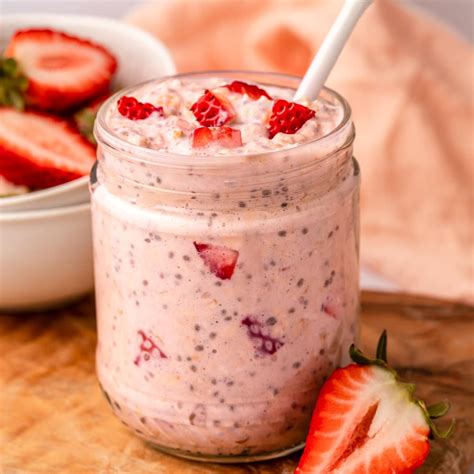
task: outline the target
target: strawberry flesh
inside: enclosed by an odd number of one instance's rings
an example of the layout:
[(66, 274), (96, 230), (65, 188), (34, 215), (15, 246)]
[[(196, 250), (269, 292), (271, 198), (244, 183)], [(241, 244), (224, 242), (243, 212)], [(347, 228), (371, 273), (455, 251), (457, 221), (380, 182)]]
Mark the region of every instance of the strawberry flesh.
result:
[(227, 280), (232, 278), (237, 260), (239, 256), (239, 252), (228, 247), (211, 244), (194, 242), (194, 245), (200, 257), (212, 273), (221, 280)]
[(219, 127), (228, 123), (234, 118), (235, 114), (229, 102), (222, 97), (219, 97), (208, 90), (206, 90), (204, 94), (190, 107), (196, 119), (202, 126), (209, 127)]
[(160, 116), (164, 115), (163, 111), (163, 107), (159, 106), (157, 107), (150, 103), (143, 103), (137, 100), (136, 98), (128, 96), (122, 96), (117, 103), (117, 107), (120, 114), (132, 120), (142, 120), (148, 118), (152, 113), (157, 112)]
[(28, 104), (36, 107), (42, 110), (63, 112), (90, 100), (104, 93), (108, 90), (112, 77), (117, 67), (117, 62), (113, 55), (101, 45), (62, 32), (49, 29), (26, 29), (15, 33), (6, 48), (5, 56), (16, 58), (28, 79), (28, 87), (26, 94)]
[(282, 99), (278, 99), (274, 103), (268, 126), (269, 138), (272, 139), (277, 133), (292, 134), (296, 133), (308, 120), (315, 116), (316, 112), (309, 108), (297, 103), (287, 101)]
[(193, 139), (192, 144), (193, 148), (197, 148), (207, 146), (214, 141), (213, 133), (211, 129), (207, 127), (197, 127), (193, 132)]
[(253, 100), (257, 100), (263, 96), (271, 100), (272, 98), (265, 90), (255, 85), (246, 83), (241, 81), (233, 81), (232, 83), (225, 86), (228, 89), (233, 92), (242, 94), (246, 94), (249, 98)]
[(255, 343), (257, 352), (267, 355), (272, 355), (278, 351), (284, 344), (284, 342), (277, 338), (272, 337), (268, 328), (256, 318), (251, 316), (246, 316), (241, 322), (242, 325), (247, 327), (247, 333), (250, 339), (252, 339)]
[(139, 348), (139, 353), (134, 360), (134, 364), (138, 366), (140, 365), (142, 361), (148, 362), (152, 358), (167, 358), (166, 354), (160, 349), (150, 336), (146, 335), (142, 329), (137, 332), (141, 339), (141, 342)]
[(454, 427), (454, 421), (446, 432), (440, 433), (432, 421), (448, 411), (450, 405), (444, 402), (428, 407), (422, 402), (414, 398), (414, 388), (412, 384), (401, 383), (396, 372), (387, 365), (387, 340), (385, 330), (379, 341), (375, 359), (369, 359), (352, 344), (350, 351), (351, 357), (356, 363), (334, 371), (320, 390), (312, 418), (304, 452), (294, 474), (309, 474), (332, 473), (336, 474), (355, 473), (373, 474), (396, 473), (410, 474), (423, 464), (429, 452), (429, 439), (430, 434), (445, 438), (451, 434)]
[(320, 392), (313, 415), (304, 453), (295, 472), (299, 474), (362, 472), (369, 474), (396, 472), (411, 473), (424, 462), (429, 450), (428, 434), (430, 430), (421, 410), (411, 399), (406, 389), (398, 384), (394, 376), (390, 371), (378, 366), (361, 366), (354, 364), (336, 370), (326, 382)]
[(21, 112), (11, 108), (0, 108), (0, 175), (8, 181), (17, 185), (24, 185), (31, 189), (41, 189), (61, 184), (88, 174), (96, 158), (95, 147), (82, 137), (79, 132), (66, 121), (59, 118), (34, 112)]
[(243, 145), (242, 144), (241, 131), (226, 126), (216, 128), (202, 127), (196, 128), (193, 132), (193, 140), (192, 144), (193, 148), (197, 148), (207, 146), (214, 142), (216, 142), (223, 147), (228, 148), (235, 148)]

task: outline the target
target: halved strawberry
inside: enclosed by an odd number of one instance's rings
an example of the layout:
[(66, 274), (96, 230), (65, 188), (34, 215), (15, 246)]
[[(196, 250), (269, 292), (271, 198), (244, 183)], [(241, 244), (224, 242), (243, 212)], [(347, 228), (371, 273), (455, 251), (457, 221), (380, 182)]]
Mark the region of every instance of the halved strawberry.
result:
[(275, 100), (272, 110), (272, 114), (269, 120), (268, 130), (270, 139), (274, 137), (277, 133), (294, 134), (310, 119), (315, 116), (316, 112), (314, 110), (297, 103), (287, 101), (282, 99)]
[(108, 89), (112, 76), (116, 69), (117, 65), (116, 59), (101, 45), (62, 32), (49, 29), (29, 29), (19, 31), (14, 34), (6, 48), (5, 55), (16, 59), (20, 64), (24, 73), (28, 78), (27, 100), (29, 104), (48, 111), (63, 111), (71, 108), (102, 94)]
[(226, 148), (233, 148), (242, 146), (242, 139), (240, 130), (238, 130), (225, 126), (216, 128), (200, 127), (196, 128), (193, 132), (193, 140), (192, 144), (193, 148), (197, 148), (207, 146), (213, 142), (217, 142), (222, 146)]
[(449, 437), (454, 427), (454, 421), (444, 433), (439, 433), (432, 420), (446, 414), (450, 406), (445, 401), (427, 408), (423, 402), (413, 398), (414, 386), (400, 382), (395, 371), (388, 367), (386, 353), (386, 332), (380, 338), (375, 361), (368, 359), (353, 345), (350, 351), (351, 356), (356, 363), (336, 370), (326, 382), (320, 392), (313, 415), (305, 449), (295, 474), (320, 474), (324, 473), (345, 474), (409, 474), (424, 463), (429, 451), (428, 437), (432, 434), (441, 437)]
[(263, 96), (271, 100), (272, 98), (265, 90), (253, 84), (249, 84), (241, 81), (233, 81), (232, 83), (225, 86), (227, 88), (231, 91), (234, 92), (247, 95), (253, 100), (257, 100)]
[(192, 105), (190, 110), (192, 111), (196, 119), (202, 126), (211, 127), (218, 127), (230, 122), (235, 117), (235, 113), (231, 105), (224, 97), (216, 95), (208, 90), (206, 90), (203, 96), (202, 96)]
[(217, 276), (219, 279), (226, 280), (232, 278), (237, 260), (239, 256), (239, 252), (228, 247), (211, 244), (194, 242), (194, 245), (200, 257), (213, 274)]
[(88, 142), (66, 121), (49, 115), (32, 112), (21, 112), (11, 108), (0, 108), (0, 175), (12, 183), (19, 185), (24, 185), (32, 189), (40, 189), (64, 183), (87, 174), (95, 161), (95, 147)]

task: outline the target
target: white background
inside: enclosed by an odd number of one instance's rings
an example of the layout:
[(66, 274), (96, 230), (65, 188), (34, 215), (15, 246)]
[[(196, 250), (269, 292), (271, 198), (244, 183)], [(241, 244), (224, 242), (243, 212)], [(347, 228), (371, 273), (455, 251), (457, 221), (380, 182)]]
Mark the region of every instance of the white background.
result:
[[(146, 0), (0, 0), (0, 13), (14, 13), (35, 12), (92, 14), (119, 18), (125, 15), (131, 8), (146, 2)], [(420, 8), (441, 19), (471, 41), (474, 41), (474, 0), (398, 0), (405, 4)], [(202, 3), (211, 3), (220, 0), (202, 0)], [(153, 0), (157, 2), (166, 2), (174, 0)]]

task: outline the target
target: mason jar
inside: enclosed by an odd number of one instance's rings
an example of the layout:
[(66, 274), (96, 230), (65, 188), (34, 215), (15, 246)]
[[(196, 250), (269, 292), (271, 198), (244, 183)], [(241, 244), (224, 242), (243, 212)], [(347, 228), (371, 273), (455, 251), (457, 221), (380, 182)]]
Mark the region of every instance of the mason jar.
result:
[[(347, 360), (348, 348), (356, 336), (358, 320), (358, 262), (359, 168), (352, 156), (354, 132), (349, 105), (337, 92), (325, 88), (320, 96), (324, 105), (340, 111), (341, 120), (323, 137), (285, 149), (249, 155), (203, 156), (177, 155), (131, 143), (116, 135), (107, 124), (108, 111), (122, 95), (134, 96), (135, 87), (115, 94), (100, 110), (94, 131), (98, 144), (98, 162), (91, 177), (98, 340), (96, 360), (98, 377), (105, 395), (116, 416), (137, 435), (163, 451), (193, 459), (232, 462), (263, 460), (287, 454), (302, 447), (319, 388), (328, 375)], [(241, 72), (218, 72), (220, 77), (296, 89), (299, 78), (276, 74)], [(238, 257), (232, 278), (218, 278), (199, 249), (220, 251), (223, 258)], [(205, 77), (217, 73), (200, 73), (191, 77)]]

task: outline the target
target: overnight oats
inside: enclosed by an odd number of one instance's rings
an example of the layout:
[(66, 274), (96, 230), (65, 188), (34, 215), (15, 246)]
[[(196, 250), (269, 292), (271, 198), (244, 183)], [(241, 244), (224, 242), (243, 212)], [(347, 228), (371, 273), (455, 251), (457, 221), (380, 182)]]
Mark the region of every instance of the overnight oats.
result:
[(97, 370), (101, 386), (115, 414), (131, 430), (160, 449), (190, 458), (223, 461), (257, 460), (279, 456), (302, 447), (320, 384), (342, 362), (357, 334), (358, 292), (358, 167), (352, 156), (353, 129), (348, 104), (336, 93), (326, 88), (317, 101), (290, 102), (298, 79), (280, 75), (249, 73), (205, 73), (173, 77), (140, 85), (112, 97), (100, 111), (95, 130), (98, 143), (98, 163), (91, 182), (98, 331)]

